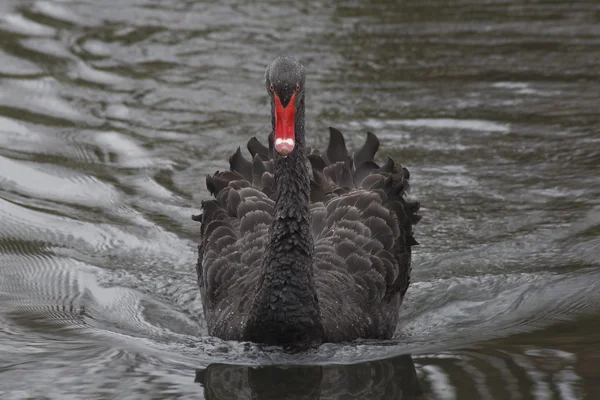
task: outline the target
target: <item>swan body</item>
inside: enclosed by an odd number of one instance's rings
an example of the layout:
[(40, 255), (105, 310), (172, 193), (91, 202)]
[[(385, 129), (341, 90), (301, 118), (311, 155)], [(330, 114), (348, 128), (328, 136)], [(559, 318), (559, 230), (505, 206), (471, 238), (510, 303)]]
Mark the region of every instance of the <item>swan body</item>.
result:
[(330, 127), (328, 148), (323, 152), (306, 148), (304, 130), (304, 69), (294, 58), (280, 57), (267, 67), (265, 80), (271, 103), (273, 132), (268, 136), (268, 148), (253, 138), (246, 144), (252, 159), (247, 161), (239, 148), (230, 159), (230, 170), (218, 172), (206, 178), (207, 188), (215, 198), (202, 203), (202, 214), (193, 218), (202, 223), (197, 272), (204, 312), (210, 334), (226, 340), (239, 340), (278, 345), (295, 345), (350, 341), (356, 339), (390, 339), (397, 325), (399, 309), (410, 282), (411, 262), (411, 246), (418, 244), (413, 237), (413, 225), (419, 221), (419, 203), (408, 201), (409, 171), (390, 158), (381, 166), (373, 161), (379, 146), (378, 137), (369, 132), (362, 147), (349, 155), (342, 132)]

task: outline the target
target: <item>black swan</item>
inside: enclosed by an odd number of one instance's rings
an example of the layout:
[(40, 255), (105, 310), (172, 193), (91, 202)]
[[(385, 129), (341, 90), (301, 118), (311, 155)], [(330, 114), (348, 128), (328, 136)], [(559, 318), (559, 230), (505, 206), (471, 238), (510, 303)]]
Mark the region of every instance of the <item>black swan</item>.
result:
[(278, 57), (266, 70), (265, 81), (270, 100), (273, 132), (269, 136), (269, 148), (252, 137), (247, 145), (253, 161), (246, 160), (239, 149), (230, 159), (230, 169), (206, 177), (207, 188), (216, 199), (202, 202), (202, 214), (192, 218), (201, 222), (201, 241), (197, 266), (197, 275), (209, 334), (227, 340), (250, 341), (263, 344), (291, 346), (350, 341), (356, 339), (390, 339), (395, 330), (400, 306), (409, 285), (411, 266), (411, 246), (416, 245), (412, 228), (420, 219), (418, 202), (407, 201), (405, 194), (409, 187), (409, 171), (388, 157), (383, 167), (373, 162), (380, 143), (374, 133), (368, 133), (364, 145), (350, 157), (341, 131), (330, 128), (329, 144), (324, 153), (307, 148), (305, 142), (305, 68), (292, 57)]

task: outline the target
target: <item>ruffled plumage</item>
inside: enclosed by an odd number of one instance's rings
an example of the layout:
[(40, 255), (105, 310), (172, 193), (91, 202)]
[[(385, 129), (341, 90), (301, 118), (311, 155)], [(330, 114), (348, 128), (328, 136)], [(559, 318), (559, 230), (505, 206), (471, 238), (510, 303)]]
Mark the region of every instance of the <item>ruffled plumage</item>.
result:
[[(311, 227), (314, 243), (313, 263), (316, 287), (326, 341), (337, 342), (361, 338), (391, 338), (398, 320), (398, 311), (410, 282), (411, 262), (411, 247), (417, 244), (413, 236), (413, 226), (422, 218), (417, 213), (420, 203), (407, 200), (406, 195), (409, 189), (409, 171), (390, 158), (381, 167), (374, 160), (379, 144), (378, 138), (370, 131), (363, 146), (352, 154), (348, 153), (342, 133), (331, 127), (329, 145), (324, 152), (307, 150), (312, 169), (310, 196)], [(193, 218), (202, 222), (197, 270), (205, 314), (210, 334), (232, 340), (243, 340), (243, 331), (257, 287), (262, 259), (267, 244), (269, 227), (273, 219), (276, 190), (273, 174), (273, 138), (270, 134), (268, 148), (252, 137), (247, 145), (252, 160), (246, 160), (239, 148), (230, 159), (230, 169), (206, 177), (206, 187), (216, 199), (202, 202), (202, 214)]]

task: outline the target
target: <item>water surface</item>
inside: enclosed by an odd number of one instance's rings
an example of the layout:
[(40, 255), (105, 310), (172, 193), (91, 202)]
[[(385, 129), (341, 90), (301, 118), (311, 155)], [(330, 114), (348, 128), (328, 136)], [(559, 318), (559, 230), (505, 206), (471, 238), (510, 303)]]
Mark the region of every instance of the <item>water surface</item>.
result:
[[(600, 8), (596, 2), (440, 1), (375, 2), (333, 1), (295, 4), (174, 0), (34, 1), (6, 0), (0, 4), (0, 356), (0, 396), (4, 399), (279, 398), (581, 399), (599, 396), (600, 360), (600, 115)], [(190, 219), (207, 195), (203, 176), (226, 167), (229, 155), (254, 135), (265, 138), (271, 128), (263, 79), (265, 65), (279, 54), (295, 54), (308, 69), (307, 130), (312, 145), (324, 146), (329, 125), (343, 130), (350, 145), (360, 145), (368, 129), (381, 138), (381, 150), (411, 168), (412, 195), (421, 199), (423, 219), (418, 228), (412, 280), (394, 340), (326, 346), (304, 354), (288, 354), (247, 344), (229, 343), (207, 336), (194, 270), (199, 226)]]

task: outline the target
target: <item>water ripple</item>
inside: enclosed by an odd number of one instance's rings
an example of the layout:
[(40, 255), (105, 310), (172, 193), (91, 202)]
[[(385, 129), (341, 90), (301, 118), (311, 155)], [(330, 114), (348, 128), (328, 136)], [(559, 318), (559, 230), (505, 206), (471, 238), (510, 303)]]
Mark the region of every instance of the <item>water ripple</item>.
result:
[[(301, 395), (339, 398), (351, 393), (374, 397), (401, 387), (402, 377), (415, 373), (426, 393), (435, 398), (582, 398), (596, 391), (598, 344), (595, 321), (600, 313), (600, 299), (594, 285), (600, 264), (598, 161), (598, 48), (600, 33), (595, 4), (582, 1), (567, 4), (464, 1), (456, 4), (335, 1), (283, 3), (156, 1), (0, 1), (0, 354), (0, 398), (176, 398), (269, 397), (269, 377), (278, 376)], [(207, 195), (203, 176), (228, 167), (227, 157), (253, 135), (265, 138), (271, 128), (263, 82), (265, 64), (277, 54), (293, 52), (308, 69), (307, 138), (311, 145), (324, 145), (329, 125), (343, 129), (351, 146), (361, 145), (366, 130), (374, 130), (381, 140), (381, 152), (397, 158), (411, 169), (412, 195), (423, 204), (411, 286), (401, 312), (401, 321), (393, 341), (325, 345), (300, 355), (279, 350), (207, 337), (194, 269), (199, 226), (189, 219)]]

